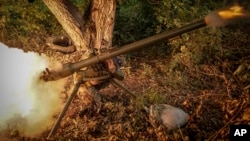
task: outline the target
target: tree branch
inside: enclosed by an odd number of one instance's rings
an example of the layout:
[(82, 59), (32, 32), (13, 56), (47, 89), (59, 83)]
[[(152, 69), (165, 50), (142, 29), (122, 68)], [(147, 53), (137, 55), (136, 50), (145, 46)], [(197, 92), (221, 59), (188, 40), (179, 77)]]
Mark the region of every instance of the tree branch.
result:
[(51, 11), (57, 19), (60, 24), (61, 24), (63, 28), (71, 39), (73, 43), (74, 47), (75, 45), (78, 50), (87, 50), (88, 48), (87, 44), (82, 31), (84, 27), (83, 28), (84, 23), (80, 13), (79, 11), (73, 4), (66, 0), (43, 0), (43, 1), (45, 4)]

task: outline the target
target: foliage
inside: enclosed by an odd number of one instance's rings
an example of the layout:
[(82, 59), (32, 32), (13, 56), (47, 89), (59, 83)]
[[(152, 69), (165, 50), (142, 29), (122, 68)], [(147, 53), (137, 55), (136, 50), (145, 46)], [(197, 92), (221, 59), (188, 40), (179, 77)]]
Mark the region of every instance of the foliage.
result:
[(86, 9), (88, 9), (89, 8), (90, 0), (70, 0), (70, 2), (71, 2), (78, 8), (81, 13), (84, 13)]
[(114, 32), (114, 44), (121, 46), (122, 45), (137, 41), (140, 39), (145, 38), (153, 34), (154, 33), (154, 29), (153, 29), (155, 22), (155, 18), (153, 14), (154, 13), (152, 8), (149, 3), (139, 0), (128, 0), (126, 1), (120, 2), (120, 3), (117, 8), (116, 18)]
[(25, 0), (5, 0), (1, 2), (0, 15), (0, 41), (10, 46), (17, 46), (22, 47), (24, 51), (28, 51), (43, 52), (44, 41), (46, 37), (52, 34), (59, 34), (63, 32), (62, 28), (55, 18), (41, 0), (37, 0), (31, 3)]
[[(201, 89), (212, 89), (216, 87), (213, 83), (207, 84), (207, 80), (217, 82), (215, 81), (230, 82), (227, 74), (234, 75), (232, 74), (237, 68), (237, 64), (242, 60), (238, 57), (245, 58), (249, 52), (249, 46), (247, 46), (246, 39), (248, 28), (243, 29), (248, 23), (242, 25), (242, 28), (231, 28), (234, 26), (229, 26), (225, 28), (205, 28), (181, 35), (182, 37), (171, 40), (166, 44), (156, 45), (158, 49), (167, 48), (171, 51), (172, 58), (168, 66), (164, 72), (167, 77), (166, 84), (175, 87)], [(158, 22), (154, 32), (158, 33), (177, 28), (199, 19), (203, 19), (211, 11), (226, 4), (211, 0), (207, 1), (181, 0), (177, 1), (171, 0), (160, 0), (154, 7), (155, 15)], [(219, 74), (206, 74), (204, 66), (209, 65), (223, 65), (225, 60), (226, 60), (233, 64), (226, 69), (219, 66), (216, 71)], [(239, 48), (244, 43), (244, 47), (235, 52), (235, 48)], [(247, 5), (247, 1), (243, 1), (242, 4)], [(226, 73), (225, 77), (220, 76), (225, 73)], [(232, 31), (232, 29), (239, 29), (236, 31)], [(238, 40), (227, 40), (233, 38)], [(243, 76), (239, 79), (243, 81)], [(229, 43), (233, 41), (238, 43)], [(248, 77), (246, 73), (244, 77)], [(246, 78), (244, 80), (245, 81), (250, 78)], [(227, 85), (226, 89), (230, 89)], [(230, 46), (234, 45), (234, 47)]]
[[(139, 96), (135, 100), (126, 95), (122, 95), (124, 92), (113, 87), (107, 87), (101, 91), (103, 98), (103, 107), (99, 114), (95, 113), (92, 109), (86, 114), (81, 117), (77, 115), (72, 116), (67, 114), (54, 140), (67, 139), (99, 140), (173, 140), (203, 140), (207, 139), (216, 140), (226, 140), (229, 130), (229, 124), (238, 123), (249, 123), (249, 84), (250, 80), (249, 61), (250, 48), (249, 43), (249, 35), (250, 31), (249, 22), (244, 23), (240, 23), (222, 28), (215, 28), (207, 27), (184, 34), (167, 42), (157, 44), (148, 48), (129, 54), (127, 66), (128, 70), (124, 83)], [(161, 32), (177, 28), (197, 20), (202, 19), (211, 11), (224, 5), (224, 2), (215, 0), (149, 0), (145, 1), (139, 0), (118, 0), (118, 3), (114, 33), (114, 45), (121, 46)], [(49, 36), (52, 34), (58, 34), (62, 32), (60, 26), (40, 0), (38, 0), (31, 4), (25, 1), (9, 0), (4, 0), (1, 4), (0, 14), (1, 18), (0, 26), (1, 36), (4, 35), (4, 39), (14, 40), (29, 41), (27, 38), (40, 35)], [(187, 126), (181, 129), (181, 135), (178, 131), (171, 133), (166, 133), (164, 128), (160, 127), (153, 127), (148, 120), (147, 115), (142, 109), (146, 104), (157, 104), (160, 103), (165, 103), (180, 107), (190, 114), (190, 120)], [(78, 96), (70, 107), (79, 109), (71, 109), (70, 112), (80, 113), (80, 108), (85, 108), (82, 104), (83, 99)], [(78, 7), (82, 7), (82, 0), (72, 0)], [(242, 0), (242, 4), (249, 6), (250, 4), (248, 0)], [(41, 137), (45, 138), (47, 133)], [(0, 40), (4, 40), (2, 36)]]
[[(48, 36), (55, 36), (65, 34), (61, 26), (57, 20), (44, 3), (40, 0), (31, 1), (25, 0), (4, 0), (0, 2), (0, 41), (10, 46), (17, 46), (21, 47), (25, 46), (24, 51), (31, 51), (42, 52), (45, 47), (45, 41)], [(71, 0), (80, 10), (83, 14), (84, 11), (89, 5), (88, 1), (78, 0)]]
[[(190, 22), (193, 20), (202, 18), (210, 9), (208, 8), (209, 2), (210, 1), (202, 3), (201, 1), (189, 0), (181, 0), (177, 1), (173, 0), (162, 0), (158, 5), (154, 7), (156, 17), (160, 24), (158, 25), (157, 26), (156, 31), (157, 33), (167, 30), (180, 27), (188, 22)], [(202, 5), (202, 6), (199, 5), (203, 4)]]
[(50, 34), (53, 32), (55, 33), (60, 31), (61, 29), (59, 24), (56, 20), (54, 16), (50, 13), (46, 6), (45, 6), (41, 0), (37, 0), (33, 3), (29, 3), (25, 0), (19, 1), (21, 0), (6, 0), (1, 3), (2, 4), (0, 12), (1, 14), (1, 24), (2, 28), (0, 29), (5, 29), (7, 34), (8, 33), (13, 33), (14, 31), (14, 34), (8, 34), (11, 35), (15, 35), (14, 37), (10, 36), (5, 36), (11, 39), (12, 38), (16, 38), (19, 36), (25, 36), (27, 37), (33, 35), (38, 35), (42, 33), (45, 33)]

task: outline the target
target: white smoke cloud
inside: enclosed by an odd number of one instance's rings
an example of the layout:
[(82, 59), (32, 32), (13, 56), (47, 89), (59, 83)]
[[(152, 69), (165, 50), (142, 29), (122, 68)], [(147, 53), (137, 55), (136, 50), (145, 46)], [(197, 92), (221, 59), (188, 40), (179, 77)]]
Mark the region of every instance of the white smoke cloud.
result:
[(64, 81), (45, 82), (39, 79), (39, 75), (45, 68), (56, 64), (50, 64), (48, 58), (43, 55), (41, 56), (35, 53), (31, 52), (26, 53), (19, 49), (13, 48), (8, 48), (5, 44), (0, 43), (0, 130), (3, 130), (7, 128), (13, 128), (17, 130), (21, 133), (28, 136), (33, 136), (40, 133), (46, 129), (51, 127), (52, 121), (52, 117), (58, 110), (61, 104), (60, 94), (64, 87)]

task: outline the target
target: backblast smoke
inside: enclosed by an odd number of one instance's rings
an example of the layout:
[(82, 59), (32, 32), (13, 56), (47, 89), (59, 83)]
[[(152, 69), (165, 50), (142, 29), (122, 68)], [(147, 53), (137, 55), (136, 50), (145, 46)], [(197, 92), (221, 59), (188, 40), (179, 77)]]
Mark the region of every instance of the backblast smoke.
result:
[(44, 69), (48, 67), (52, 67), (57, 66), (59, 67), (58, 63), (51, 63), (46, 56), (41, 55), (31, 52), (26, 53), (19, 49), (13, 48), (8, 48), (5, 44), (0, 43), (0, 130), (17, 130), (21, 134), (28, 136), (33, 136), (42, 132), (46, 129), (51, 127), (52, 123), (52, 118), (60, 107), (62, 103), (59, 97), (61, 92), (64, 87), (64, 80), (49, 82), (45, 82), (39, 79), (39, 76)]

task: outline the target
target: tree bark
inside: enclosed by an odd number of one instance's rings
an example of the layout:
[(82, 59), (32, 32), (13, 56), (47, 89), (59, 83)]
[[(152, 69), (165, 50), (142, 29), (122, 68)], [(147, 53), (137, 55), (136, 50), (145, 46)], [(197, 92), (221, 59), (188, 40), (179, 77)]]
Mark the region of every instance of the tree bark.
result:
[[(98, 49), (99, 53), (100, 53), (102, 49), (107, 49), (112, 47), (112, 39), (114, 23), (116, 7), (116, 0), (90, 0), (90, 5), (88, 15), (82, 15), (73, 4), (66, 0), (42, 0), (55, 16), (72, 41), (72, 43), (76, 48), (76, 52), (72, 53), (69, 57), (69, 62), (75, 62), (84, 59), (88, 58), (88, 53), (83, 52), (93, 49)], [(92, 97), (94, 98), (89, 99), (89, 91), (83, 87), (78, 90), (84, 98), (82, 102), (85, 106), (90, 104), (92, 100), (101, 102), (98, 98)], [(110, 70), (114, 71), (114, 64), (112, 65), (113, 62), (107, 59), (109, 71)], [(60, 45), (55, 48), (60, 50)], [(77, 75), (76, 76), (77, 79)]]
[(104, 50), (111, 47), (112, 47), (112, 39), (114, 24), (115, 15), (116, 7), (116, 0), (92, 0), (91, 3), (91, 18), (92, 26), (94, 30), (95, 31), (91, 33), (91, 40), (94, 42), (93, 47), (99, 49), (100, 52), (103, 48)]
[(77, 49), (86, 50), (88, 49), (86, 42), (85, 38), (84, 40), (84, 35), (82, 31), (84, 23), (80, 13), (75, 6), (66, 0), (43, 0), (43, 1), (57, 19), (58, 21), (62, 26), (65, 31), (71, 39), (73, 43)]
[(114, 23), (116, 7), (116, 0), (90, 0), (90, 10), (89, 15), (83, 16), (77, 8), (71, 3), (67, 0), (43, 0), (47, 7), (50, 9), (72, 41), (72, 42), (76, 49), (82, 56), (77, 59), (85, 59), (84, 54), (85, 51), (95, 48), (99, 50), (106, 49), (112, 47), (112, 39)]

